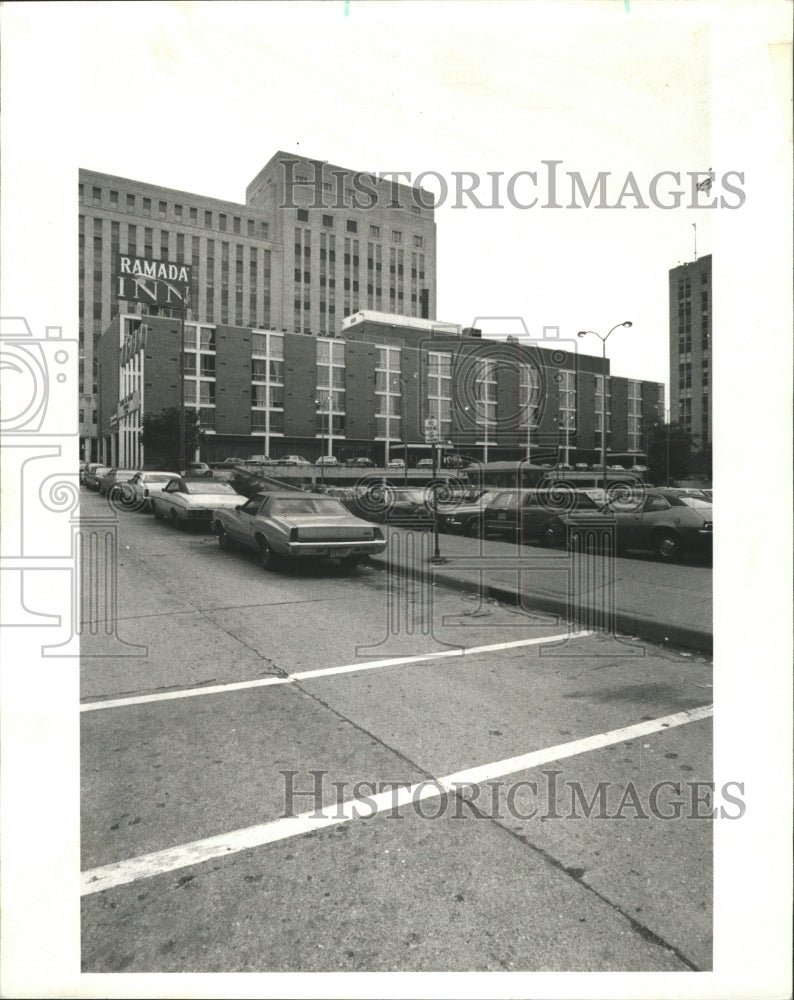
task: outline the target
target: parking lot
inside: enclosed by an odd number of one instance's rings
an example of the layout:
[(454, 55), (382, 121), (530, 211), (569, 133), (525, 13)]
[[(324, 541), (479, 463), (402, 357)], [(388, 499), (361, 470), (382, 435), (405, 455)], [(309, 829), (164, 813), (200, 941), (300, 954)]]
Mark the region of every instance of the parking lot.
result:
[[(84, 658), (82, 676), (83, 971), (704, 970), (711, 966), (711, 808), (734, 810), (729, 790), (711, 788), (711, 665), (704, 656), (639, 643), (627, 652), (575, 624), (455, 590), (404, 579), (396, 628), (390, 575), (365, 564), (352, 577), (335, 565), (315, 562), (266, 574), (253, 554), (223, 552), (212, 535), (196, 529), (184, 533), (141, 512), (119, 514), (119, 636), (137, 656)], [(84, 517), (101, 501), (90, 494), (83, 499)]]

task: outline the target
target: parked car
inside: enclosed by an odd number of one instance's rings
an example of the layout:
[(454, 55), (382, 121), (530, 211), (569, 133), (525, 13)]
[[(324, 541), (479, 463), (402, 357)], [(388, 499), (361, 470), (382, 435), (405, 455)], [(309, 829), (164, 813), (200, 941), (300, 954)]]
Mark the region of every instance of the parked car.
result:
[(272, 459), (267, 455), (253, 455), (242, 461), (246, 464), (269, 465), (277, 465), (276, 460)]
[(311, 463), (303, 457), (299, 455), (287, 455), (276, 460), (276, 464), (291, 466), (310, 466)]
[(112, 498), (119, 497), (121, 485), (130, 481), (136, 474), (138, 470), (131, 470), (115, 468), (110, 468), (98, 480), (98, 487), (100, 495), (106, 495)]
[(652, 550), (663, 561), (672, 561), (687, 553), (711, 554), (713, 538), (713, 521), (711, 501), (706, 499), (666, 489), (652, 489), (647, 491), (629, 491), (623, 496), (617, 496), (595, 511), (575, 511), (557, 516), (547, 527), (547, 539), (552, 542), (566, 542), (571, 549), (581, 549), (605, 527), (613, 530), (616, 551), (636, 549)]
[(418, 460), (416, 467), (419, 468), (433, 468), (433, 458), (423, 458)]
[(192, 463), (188, 463), (186, 469), (182, 474), (184, 476), (188, 478), (212, 478), (212, 469), (208, 464), (201, 462), (194, 462)]
[(481, 537), (483, 533), (483, 514), (484, 510), (500, 492), (499, 490), (480, 491), (480, 496), (469, 498), (463, 497), (458, 505), (441, 506), (439, 514), (439, 529), (449, 533), (462, 534), (472, 537)]
[(501, 491), (492, 499), (483, 513), (483, 536), (498, 535), (521, 541), (538, 540), (547, 545), (551, 539), (551, 533), (547, 533), (547, 526), (560, 514), (572, 511), (597, 511), (607, 500), (604, 490), (575, 488), (566, 484), (562, 484), (546, 489), (518, 489)]
[(390, 459), (387, 464), (387, 468), (399, 468), (401, 469), (405, 467), (405, 461), (401, 458), (396, 458), (394, 459)]
[(433, 527), (432, 496), (420, 488), (408, 489), (380, 484), (371, 484), (370, 486), (357, 489), (353, 497), (346, 501), (346, 506), (357, 516), (369, 521), (393, 524), (407, 528), (420, 530)]
[(150, 490), (160, 489), (177, 476), (176, 472), (139, 471), (129, 482), (128, 486), (131, 491), (131, 503), (137, 510), (151, 510)]
[(320, 466), (335, 466), (339, 465), (339, 459), (335, 456), (330, 455), (321, 456), (316, 460), (315, 465)]
[(80, 467), (79, 474), (79, 480), (81, 484), (86, 485), (86, 476), (100, 466), (102, 464), (97, 462), (93, 462), (91, 463), (85, 463)]
[(244, 459), (232, 457), (228, 457), (220, 464), (223, 466), (234, 466), (242, 464), (246, 461), (253, 461), (253, 459)]
[(176, 477), (172, 479), (161, 489), (150, 488), (150, 501), (155, 518), (159, 519), (168, 518), (180, 527), (187, 523), (204, 522), (211, 522), (214, 510), (225, 507), (232, 507), (245, 502), (246, 497), (235, 492), (231, 486), (225, 483)]
[(363, 456), (347, 460), (344, 464), (348, 467), (360, 467), (369, 468), (374, 467), (374, 462), (369, 458)]
[(102, 464), (92, 464), (86, 470), (84, 477), (84, 484), (88, 489), (99, 490), (99, 479), (111, 468)]
[(337, 559), (347, 568), (352, 569), (367, 555), (384, 551), (386, 542), (380, 529), (353, 515), (336, 499), (324, 496), (276, 492), (259, 494), (239, 506), (215, 510), (213, 517), (213, 527), (218, 536), (220, 546), (228, 550), (239, 544), (258, 551), (263, 568), (273, 570), (281, 557), (297, 558), (320, 557)]

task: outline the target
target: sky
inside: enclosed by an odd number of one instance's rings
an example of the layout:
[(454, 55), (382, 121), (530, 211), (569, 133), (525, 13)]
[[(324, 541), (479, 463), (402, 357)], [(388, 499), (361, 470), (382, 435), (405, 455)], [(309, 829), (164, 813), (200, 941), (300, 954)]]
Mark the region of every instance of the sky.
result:
[[(618, 322), (633, 321), (609, 340), (614, 374), (667, 382), (668, 270), (693, 256), (696, 221), (699, 255), (710, 252), (710, 212), (706, 209), (661, 210), (650, 203), (648, 184), (659, 171), (688, 172), (710, 169), (710, 20), (699, 10), (625, 9), (624, 4), (366, 4), (353, 1), (316, 4), (169, 4), (76, 6), (79, 34), (79, 127), (75, 143), (80, 166), (242, 203), (246, 186), (277, 148), (373, 172), (408, 171), (436, 195), (449, 188), (437, 211), (438, 319), (489, 328), (483, 317), (512, 317), (537, 337), (549, 325), (567, 339), (583, 328), (605, 333)], [(609, 172), (607, 204), (614, 205), (630, 171), (650, 208), (638, 209), (630, 196), (622, 208), (542, 208), (547, 160), (560, 161), (560, 204), (570, 203), (568, 172), (578, 172), (589, 190), (602, 170)], [(483, 204), (493, 204), (487, 172), (502, 172), (499, 209), (479, 208), (456, 197), (456, 174), (477, 173)], [(540, 192), (539, 206), (522, 210), (507, 199), (507, 180), (523, 170), (538, 174), (537, 193), (529, 177), (516, 179), (512, 200), (526, 204)], [(592, 337), (578, 349), (599, 354), (602, 346)]]

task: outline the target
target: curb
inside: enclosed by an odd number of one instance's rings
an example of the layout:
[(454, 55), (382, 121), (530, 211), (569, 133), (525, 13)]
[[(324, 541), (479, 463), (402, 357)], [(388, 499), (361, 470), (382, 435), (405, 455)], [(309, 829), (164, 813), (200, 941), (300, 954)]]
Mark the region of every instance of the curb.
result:
[[(713, 655), (713, 633), (702, 629), (667, 623), (630, 612), (616, 610), (614, 614), (614, 626), (617, 631), (651, 641), (662, 646), (678, 646)], [(520, 593), (516, 588), (495, 584), (487, 584), (482, 588), (481, 595), (499, 600), (504, 603), (554, 614), (579, 623), (590, 624), (599, 610), (583, 602), (573, 603), (561, 597), (529, 592)], [(433, 572), (432, 568), (423, 567), (420, 572), (423, 579), (442, 584), (456, 590), (471, 592), (476, 589), (477, 584), (455, 576), (447, 575), (450, 571)], [(388, 558), (369, 556), (368, 565), (380, 571), (390, 570), (401, 576), (417, 574), (415, 570), (410, 571), (400, 563), (390, 563)]]

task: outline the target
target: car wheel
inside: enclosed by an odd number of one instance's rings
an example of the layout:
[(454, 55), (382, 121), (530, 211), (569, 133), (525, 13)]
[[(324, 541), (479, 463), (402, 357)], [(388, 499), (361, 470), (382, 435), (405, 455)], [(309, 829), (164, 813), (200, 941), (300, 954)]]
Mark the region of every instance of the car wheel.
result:
[(217, 524), (217, 532), (219, 544), (222, 549), (228, 552), (233, 550), (235, 546), (233, 541), (222, 524)]
[(555, 527), (553, 523), (547, 523), (543, 528), (539, 537), (539, 544), (548, 547), (549, 547), (559, 544), (560, 536), (558, 531)]
[(176, 527), (177, 530), (182, 530), (183, 526), (184, 526), (176, 511), (173, 509), (170, 511), (172, 524)]
[(344, 569), (349, 570), (353, 570), (358, 565), (361, 560), (361, 555), (350, 555), (343, 557), (339, 560)]
[(472, 518), (467, 524), (465, 528), (465, 533), (468, 537), (483, 538), (485, 537), (485, 524), (478, 518)]
[(277, 568), (278, 558), (268, 543), (265, 539), (260, 538), (258, 542), (259, 552), (261, 565), (266, 570), (271, 571)]
[(655, 552), (657, 557), (665, 561), (673, 561), (680, 557), (682, 553), (682, 544), (680, 538), (673, 532), (664, 532), (657, 536), (655, 542)]
[(152, 508), (153, 514), (155, 519), (162, 520), (164, 516), (161, 510), (157, 506), (152, 503)]

